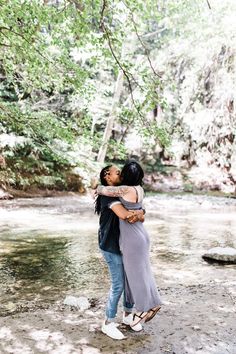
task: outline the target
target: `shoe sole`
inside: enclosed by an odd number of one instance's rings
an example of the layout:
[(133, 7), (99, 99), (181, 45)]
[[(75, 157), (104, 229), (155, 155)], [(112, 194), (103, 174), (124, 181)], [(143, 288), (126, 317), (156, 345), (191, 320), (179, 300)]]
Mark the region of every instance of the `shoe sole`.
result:
[(131, 329), (136, 332), (139, 332), (143, 330), (143, 326), (141, 329), (134, 329), (135, 326), (133, 327), (130, 326)]
[(106, 331), (105, 329), (104, 331), (103, 327), (101, 330), (103, 334), (107, 335), (108, 337), (113, 339), (116, 340), (122, 340), (127, 338), (124, 336), (122, 338), (118, 338), (114, 336), (109, 335)]
[(131, 328), (130, 324), (123, 322), (121, 323), (123, 324), (130, 327), (133, 331), (138, 332), (142, 331), (143, 330), (143, 326), (142, 328), (138, 330), (134, 329), (134, 327), (138, 326), (136, 325), (132, 327)]

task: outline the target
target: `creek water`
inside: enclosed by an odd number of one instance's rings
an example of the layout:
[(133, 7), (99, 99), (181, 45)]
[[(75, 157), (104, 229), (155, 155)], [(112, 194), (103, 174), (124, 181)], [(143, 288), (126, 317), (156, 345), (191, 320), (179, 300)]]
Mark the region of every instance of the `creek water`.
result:
[[(66, 295), (85, 296), (96, 299), (102, 298), (107, 292), (109, 285), (109, 279), (106, 267), (98, 249), (97, 240), (98, 217), (93, 213), (93, 199), (89, 196), (73, 196), (46, 198), (20, 199), (0, 202), (0, 316), (23, 311), (36, 307), (42, 307), (57, 301), (63, 301)], [(156, 194), (145, 198), (145, 206), (147, 210), (145, 224), (151, 239), (151, 260), (154, 273), (160, 288), (165, 289), (173, 284), (186, 285), (192, 285), (200, 283), (221, 282), (235, 285), (236, 265), (207, 264), (201, 257), (204, 252), (214, 246), (227, 246), (236, 247), (236, 200), (216, 197), (187, 195), (171, 195)]]

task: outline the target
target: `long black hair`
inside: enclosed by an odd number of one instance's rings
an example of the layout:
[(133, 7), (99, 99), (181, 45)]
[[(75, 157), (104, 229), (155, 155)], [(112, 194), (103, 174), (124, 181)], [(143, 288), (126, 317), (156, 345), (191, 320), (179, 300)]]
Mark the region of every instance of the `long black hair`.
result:
[[(103, 186), (107, 186), (108, 185), (106, 180), (105, 177), (107, 173), (112, 166), (113, 165), (108, 165), (106, 166), (101, 170), (100, 175), (100, 181)], [(99, 215), (101, 212), (101, 195), (99, 195), (96, 197), (95, 204), (95, 213), (97, 213)]]
[(144, 172), (142, 168), (139, 163), (134, 160), (131, 160), (126, 163), (122, 169), (121, 173), (121, 177), (122, 185), (133, 186), (142, 185), (143, 183)]

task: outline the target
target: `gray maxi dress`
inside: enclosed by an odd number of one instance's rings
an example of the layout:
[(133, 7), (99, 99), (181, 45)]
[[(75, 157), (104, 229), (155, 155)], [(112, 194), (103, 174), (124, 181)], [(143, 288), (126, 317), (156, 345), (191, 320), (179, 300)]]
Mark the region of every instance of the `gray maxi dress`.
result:
[[(126, 300), (130, 303), (134, 304), (137, 311), (147, 311), (152, 308), (161, 305), (161, 300), (155, 282), (154, 276), (151, 269), (149, 251), (150, 243), (149, 236), (142, 222), (137, 222), (133, 224), (130, 224), (126, 221), (120, 219), (120, 249), (122, 254), (125, 273)], [(123, 206), (127, 209), (142, 209), (143, 190), (141, 186), (137, 186), (136, 189), (138, 197), (138, 202), (135, 203), (126, 201), (121, 196), (120, 200)]]

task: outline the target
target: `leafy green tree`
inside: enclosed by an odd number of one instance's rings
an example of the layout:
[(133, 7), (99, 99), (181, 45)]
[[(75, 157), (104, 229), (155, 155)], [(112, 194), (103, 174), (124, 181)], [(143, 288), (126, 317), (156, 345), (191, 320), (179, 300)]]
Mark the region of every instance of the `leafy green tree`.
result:
[[(179, 114), (178, 105), (167, 104), (168, 98), (166, 90), (178, 91), (179, 85), (176, 81), (175, 67), (171, 63), (171, 50), (177, 43), (183, 48), (188, 41), (194, 46), (208, 36), (209, 17), (214, 8), (210, 1), (172, 0), (154, 2), (137, 0), (112, 1), (108, 0), (66, 0), (44, 1), (40, 0), (24, 1), (16, 0), (11, 2), (0, 0), (0, 131), (7, 134), (13, 133), (26, 138), (25, 149), (34, 159), (47, 163), (51, 172), (66, 169), (74, 165), (65, 150), (59, 151), (57, 141), (64, 142), (68, 150), (80, 140), (89, 148), (87, 157), (101, 161), (105, 158), (123, 158), (127, 155), (123, 143), (128, 132), (134, 130), (150, 144), (166, 147), (170, 141), (166, 130), (172, 131), (172, 122)], [(165, 55), (165, 61), (172, 68), (168, 71), (162, 61), (158, 59), (161, 52)], [(213, 30), (222, 35), (215, 18), (212, 22)], [(191, 65), (191, 58), (184, 56), (182, 65)], [(170, 120), (160, 119), (160, 111), (165, 111)], [(20, 160), (20, 154), (15, 151), (15, 157)], [(219, 11), (213, 14), (220, 20)], [(187, 53), (181, 52), (180, 57)]]

